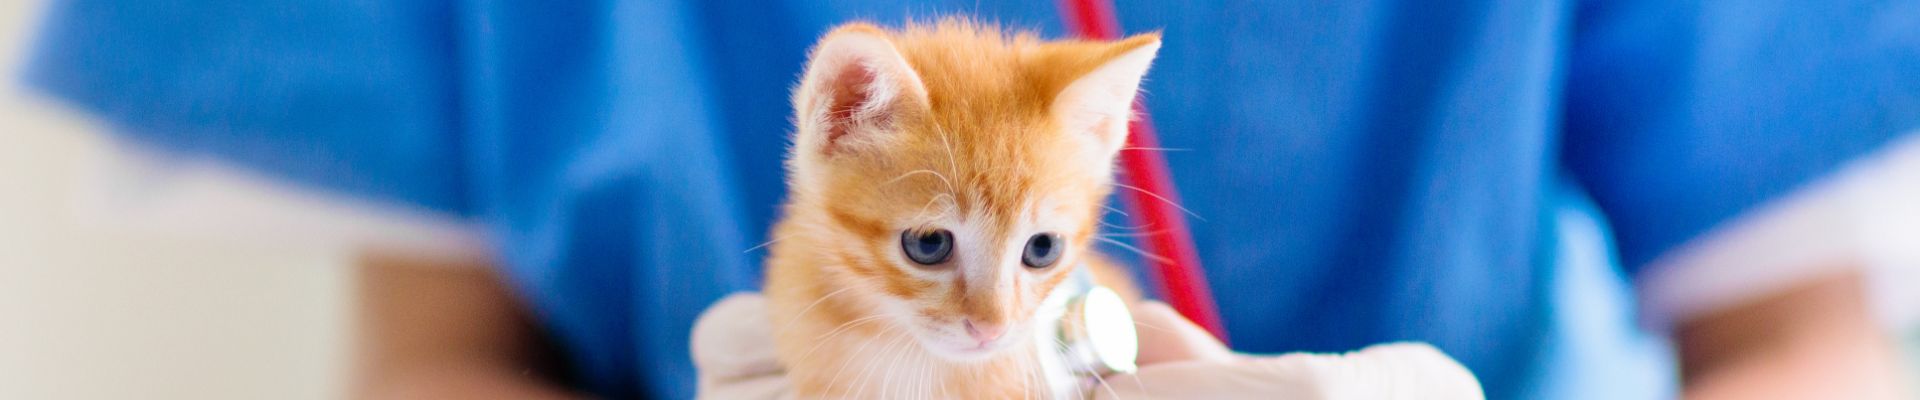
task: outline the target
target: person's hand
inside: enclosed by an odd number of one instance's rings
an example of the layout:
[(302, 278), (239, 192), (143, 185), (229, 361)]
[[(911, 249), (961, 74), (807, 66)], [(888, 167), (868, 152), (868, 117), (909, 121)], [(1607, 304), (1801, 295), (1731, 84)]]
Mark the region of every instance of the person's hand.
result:
[(765, 298), (755, 293), (741, 293), (728, 296), (708, 308), (698, 319), (693, 329), (690, 345), (691, 354), (698, 372), (697, 397), (703, 399), (779, 399), (786, 393), (788, 388), (784, 370), (777, 359)]
[(1133, 310), (1140, 339), (1139, 370), (1133, 374), (1106, 376), (1102, 386), (1094, 388), (1097, 399), (1205, 398), (1212, 399), (1479, 399), (1485, 398), (1475, 377), (1463, 366), (1431, 346), (1415, 343), (1401, 343), (1378, 345), (1341, 355), (1294, 353), (1272, 356), (1254, 356), (1233, 353), (1202, 329), (1187, 320), (1165, 305), (1157, 302), (1138, 303)]
[[(1478, 382), (1465, 368), (1431, 347), (1420, 344), (1392, 344), (1375, 346), (1343, 355), (1293, 354), (1274, 356), (1252, 356), (1233, 353), (1202, 330), (1158, 302), (1138, 304), (1134, 311), (1141, 340), (1139, 372), (1104, 377), (1105, 384), (1093, 389), (1100, 399), (1204, 398), (1213, 399), (1259, 399), (1282, 398), (1319, 399), (1483, 399)], [(699, 374), (699, 397), (710, 399), (776, 399), (785, 396), (788, 386), (775, 352), (764, 298), (757, 294), (735, 294), (716, 303), (702, 315), (692, 331), (691, 353)]]

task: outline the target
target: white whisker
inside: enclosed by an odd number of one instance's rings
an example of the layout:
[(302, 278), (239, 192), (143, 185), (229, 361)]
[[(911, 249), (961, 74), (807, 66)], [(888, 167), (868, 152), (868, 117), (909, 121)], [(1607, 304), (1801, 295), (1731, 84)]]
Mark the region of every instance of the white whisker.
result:
[(937, 386), (940, 394), (940, 399), (952, 399), (947, 389), (946, 380), (943, 372), (951, 372), (944, 369), (934, 370), (932, 378), (934, 382)]
[[(1096, 381), (1103, 388), (1116, 400), (1121, 400), (1121, 398), (1115, 389), (1114, 389), (1097, 373), (1089, 373), (1088, 375), (1092, 376)], [(1058, 344), (1063, 348), (1068, 348), (1065, 343), (1056, 338), (1048, 338)], [(1095, 371), (1087, 371), (1091, 372)]]
[(885, 182), (879, 186), (885, 186), (890, 185), (906, 178), (920, 174), (929, 174), (941, 180), (950, 193), (956, 191), (953, 183), (945, 176), (935, 171), (924, 169), (913, 170)]
[(783, 332), (788, 329), (804, 315), (825, 301), (835, 296), (856, 288), (858, 286), (850, 286), (831, 292), (811, 303), (794, 316), (789, 319), (776, 330), (776, 333)]
[(1150, 222), (1134, 226), (1127, 226), (1110, 223), (1103, 220), (1096, 220), (1101, 225), (1110, 228), (1122, 230), (1135, 230), (1144, 229), (1152, 227), (1152, 223)]
[[(949, 166), (948, 175), (957, 178), (965, 178), (959, 175), (957, 165), (954, 154), (953, 148), (948, 138), (948, 134), (944, 127), (936, 125), (936, 128), (940, 135), (942, 141), (943, 147)], [(950, 199), (956, 198), (958, 195), (951, 184), (948, 186), (949, 190)], [(957, 209), (957, 199), (955, 199), (955, 206)]]
[[(863, 397), (864, 393), (868, 387), (867, 383), (872, 373), (881, 363), (870, 361), (878, 357), (871, 357), (865, 354), (856, 354), (860, 351), (856, 351), (855, 357), (858, 357), (870, 360), (867, 366), (862, 370), (861, 374), (855, 381), (856, 393), (852, 398), (858, 399)], [(899, 344), (904, 336), (896, 336), (893, 340), (888, 342), (881, 349), (881, 355), (891, 354), (890, 350)]]
[[(875, 379), (881, 379), (881, 385), (877, 385), (881, 398), (887, 398), (887, 383), (893, 383), (893, 371), (886, 371), (899, 364), (900, 357), (899, 352), (895, 352), (895, 348), (908, 345), (908, 340), (904, 340), (905, 335), (895, 338), (893, 346), (887, 346), (876, 356), (885, 356), (885, 362), (875, 362), (869, 376)], [(861, 380), (860, 385), (860, 394), (866, 394), (866, 388), (877, 386), (869, 384), (873, 381)], [(881, 369), (881, 365), (885, 365), (885, 369)]]
[(878, 373), (874, 376), (880, 380), (877, 393), (880, 398), (896, 398), (895, 393), (892, 389), (892, 385), (900, 378), (899, 367), (902, 363), (896, 362), (899, 357), (897, 352), (889, 351), (885, 366), (884, 368), (875, 369)]
[[(847, 366), (851, 362), (847, 360), (858, 359), (853, 357), (843, 358), (839, 368), (826, 387), (831, 391), (838, 391), (837, 383), (839, 379), (846, 370)], [(861, 344), (861, 346), (855, 349), (854, 354), (858, 354), (864, 351), (866, 347), (872, 345), (874, 341), (866, 341)], [(844, 394), (843, 390), (835, 394)], [(890, 329), (882, 332), (888, 332), (892, 329)]]
[(816, 339), (816, 344), (797, 358), (800, 360), (805, 360), (813, 353), (835, 336), (847, 332), (850, 327), (881, 319), (884, 315), (874, 315), (860, 318), (841, 324), (840, 326)]
[(1115, 238), (1130, 237), (1140, 237), (1155, 236), (1169, 233), (1169, 230), (1161, 229), (1163, 230), (1159, 230), (1144, 232), (1120, 233), (1104, 233), (1097, 235), (1103, 237)]
[(1022, 399), (1025, 400), (1031, 397), (1032, 382), (1031, 363), (1020, 363), (1020, 371), (1021, 381), (1020, 385), (1022, 390)]
[(1163, 327), (1147, 323), (1136, 319), (1134, 322), (1137, 326), (1149, 328), (1159, 331), (1177, 335), (1179, 333), (1177, 331), (1171, 328)]
[(915, 392), (921, 394), (923, 398), (930, 400), (934, 398), (933, 395), (932, 384), (934, 380), (932, 376), (933, 372), (933, 367), (931, 363), (927, 362), (923, 362), (918, 364), (920, 365), (920, 374), (918, 387)]
[(1140, 378), (1138, 373), (1131, 373), (1126, 375), (1130, 376), (1135, 381), (1141, 392), (1150, 394), (1154, 392), (1147, 387), (1144, 383), (1144, 381)]
[(1174, 261), (1166, 257), (1151, 253), (1117, 240), (1105, 237), (1095, 237), (1095, 239), (1130, 251), (1139, 255), (1161, 263), (1172, 264)]
[(917, 399), (924, 398), (926, 392), (923, 390), (925, 387), (925, 375), (926, 363), (922, 362), (914, 364), (919, 368), (914, 368), (915, 373), (912, 378), (909, 388), (910, 397)]
[(943, 209), (940, 213), (943, 214), (949, 213), (957, 209), (957, 203), (950, 194), (937, 194), (925, 204), (912, 220), (916, 223), (924, 223), (930, 216), (925, 214), (931, 206), (943, 198), (947, 199), (949, 203), (948, 207)]
[(788, 235), (784, 235), (770, 240), (742, 251), (743, 254), (752, 252), (755, 250), (763, 248), (772, 244), (776, 242), (784, 240), (790, 237), (794, 236), (794, 234), (790, 234)]
[(1192, 217), (1201, 221), (1206, 221), (1206, 220), (1190, 210), (1175, 202), (1158, 194), (1136, 187), (1119, 183), (1113, 183), (1112, 186), (1133, 190), (1154, 198), (1166, 204), (1173, 206)]
[(949, 174), (957, 175), (957, 163), (954, 156), (953, 149), (949, 140), (947, 132), (943, 127), (937, 127), (940, 134), (945, 153), (949, 162)]

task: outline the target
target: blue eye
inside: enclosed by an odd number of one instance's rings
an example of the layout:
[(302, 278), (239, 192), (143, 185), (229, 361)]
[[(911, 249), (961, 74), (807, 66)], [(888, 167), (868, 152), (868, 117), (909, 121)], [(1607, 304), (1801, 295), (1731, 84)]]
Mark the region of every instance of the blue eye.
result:
[(1058, 261), (1064, 251), (1058, 235), (1050, 233), (1041, 233), (1032, 236), (1026, 244), (1022, 257), (1022, 261), (1027, 267), (1037, 269), (1049, 267)]
[(916, 263), (929, 266), (942, 263), (949, 259), (953, 249), (954, 241), (952, 233), (946, 230), (935, 230), (922, 233), (916, 233), (912, 231), (902, 231), (901, 244), (903, 251), (908, 258)]

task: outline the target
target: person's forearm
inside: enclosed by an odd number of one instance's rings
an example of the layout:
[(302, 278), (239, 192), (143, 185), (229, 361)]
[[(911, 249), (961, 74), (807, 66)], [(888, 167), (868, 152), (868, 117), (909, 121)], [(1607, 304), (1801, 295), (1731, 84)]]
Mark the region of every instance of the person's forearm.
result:
[(1677, 334), (1687, 398), (1698, 400), (1729, 399), (1804, 398), (1892, 399), (1905, 398), (1903, 378), (1895, 344), (1875, 323), (1865, 301), (1864, 286), (1857, 274), (1840, 274), (1807, 282), (1765, 299), (1684, 322)]
[(425, 368), (409, 371), (395, 371), (392, 375), (373, 378), (362, 387), (362, 398), (373, 400), (447, 399), (506, 400), (546, 400), (577, 399), (585, 397), (567, 391), (540, 378), (489, 366), (474, 366), (468, 365), (443, 368)]
[(375, 399), (557, 399), (582, 398), (546, 378), (550, 358), (531, 319), (491, 269), (480, 260), (433, 260), (378, 254), (365, 257), (361, 267), (359, 358), (355, 397)]

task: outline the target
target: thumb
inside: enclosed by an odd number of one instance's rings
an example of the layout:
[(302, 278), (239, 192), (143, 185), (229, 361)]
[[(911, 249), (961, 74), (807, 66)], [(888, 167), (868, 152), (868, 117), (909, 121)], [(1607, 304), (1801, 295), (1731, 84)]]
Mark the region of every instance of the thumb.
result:
[(1144, 301), (1133, 305), (1132, 310), (1139, 346), (1137, 363), (1144, 366), (1156, 364), (1186, 361), (1222, 361), (1235, 358), (1228, 348), (1204, 329), (1191, 322), (1164, 303), (1153, 301)]

